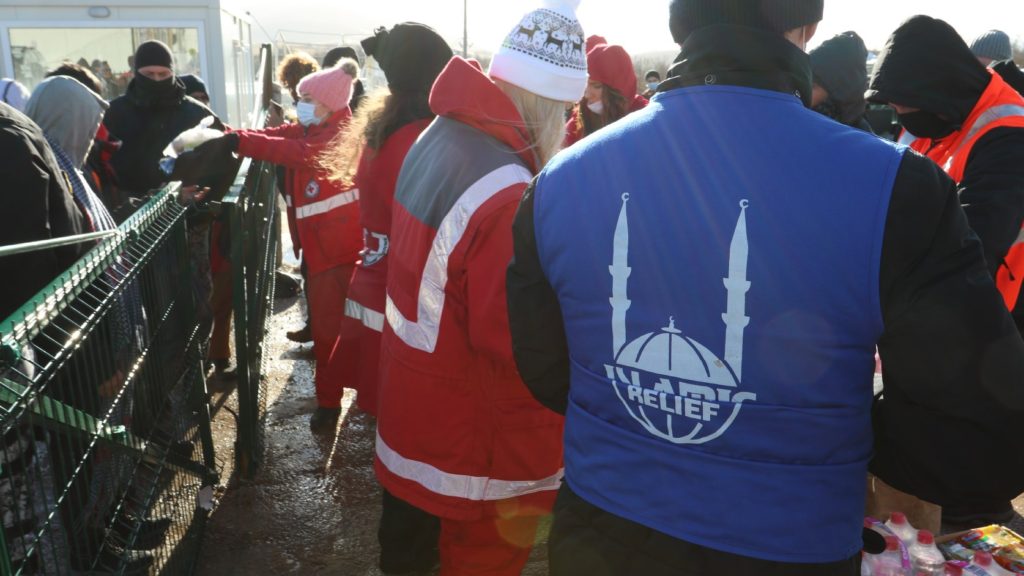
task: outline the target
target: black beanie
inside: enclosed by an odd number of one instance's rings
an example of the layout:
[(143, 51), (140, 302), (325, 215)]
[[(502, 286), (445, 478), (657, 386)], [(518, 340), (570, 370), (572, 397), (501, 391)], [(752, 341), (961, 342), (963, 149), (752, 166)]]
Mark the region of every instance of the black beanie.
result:
[(373, 37), (363, 40), (361, 44), (367, 56), (373, 56), (384, 72), (392, 91), (428, 92), (439, 74), (445, 67), (454, 54), (442, 37), (430, 27), (416, 23), (403, 23), (395, 26), (389, 31), (379, 28)]
[(867, 68), (866, 64), (868, 53), (863, 40), (854, 32), (845, 32), (826, 41), (809, 53), (815, 82), (825, 88), (836, 101), (844, 102), (854, 99), (862, 99), (867, 86)]
[(678, 44), (683, 44), (692, 32), (705, 27), (721, 24), (733, 24), (771, 30), (780, 34), (789, 30), (817, 22), (823, 18), (824, 0), (671, 0), (669, 25), (674, 41)]
[(331, 68), (343, 58), (349, 58), (361, 64), (357, 53), (354, 48), (347, 46), (341, 46), (330, 49), (325, 55), (321, 63), (322, 69)]
[(177, 77), (181, 80), (185, 87), (185, 92), (190, 95), (197, 92), (209, 95), (204, 81), (198, 76), (191, 74), (187, 74)]
[(173, 59), (171, 51), (164, 43), (154, 40), (150, 40), (139, 45), (135, 54), (134, 63), (136, 71), (147, 66), (161, 66), (173, 69)]

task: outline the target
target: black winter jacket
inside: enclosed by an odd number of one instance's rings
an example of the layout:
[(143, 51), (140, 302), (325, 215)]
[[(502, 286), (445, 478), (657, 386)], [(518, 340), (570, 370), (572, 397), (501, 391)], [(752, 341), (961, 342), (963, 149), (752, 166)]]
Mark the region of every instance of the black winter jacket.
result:
[[(881, 55), (870, 83), (869, 98), (875, 101), (901, 104), (941, 115), (957, 130), (968, 119), (993, 77), (977, 60), (965, 43), (949, 25), (939, 20), (919, 16), (910, 20), (893, 33)], [(971, 149), (958, 193), (970, 225), (981, 240), (989, 272), (995, 277), (1004, 257), (1019, 235), (1024, 218), (1024, 128), (996, 128), (980, 138)], [(1019, 299), (1013, 315), (1024, 330), (1024, 299)], [(995, 72), (1012, 76), (1012, 71), (1005, 65)]]
[(998, 74), (1012, 87), (1019, 93), (1024, 94), (1024, 73), (1012, 59), (994, 64), (991, 68)]
[[(40, 129), (29, 118), (8, 105), (0, 103), (0, 206), (0, 246), (79, 234), (85, 231), (85, 221), (71, 194), (70, 184), (58, 164)], [(90, 245), (79, 244), (60, 248), (16, 256), (0, 257), (0, 294), (0, 320), (5, 319), (31, 297), (73, 264)]]
[[(878, 345), (883, 364), (884, 396), (875, 403), (874, 415), (876, 451), (870, 470), (897, 488), (938, 504), (1004, 501), (1024, 491), (1024, 454), (1015, 443), (1024, 433), (1024, 345), (989, 274), (978, 238), (970, 229), (954, 183), (938, 166), (917, 154), (906, 153), (892, 191), (881, 254), (879, 292), (885, 331)], [(799, 567), (741, 558), (659, 535), (645, 534), (642, 527), (603, 512), (569, 493), (560, 495), (552, 537), (552, 556), (557, 545), (579, 553), (581, 567), (585, 555), (600, 549), (609, 562), (619, 562), (621, 554), (631, 554), (635, 561), (622, 563), (623, 569), (592, 572), (611, 575), (632, 573), (628, 566), (661, 566), (647, 574), (810, 574), (818, 576), (856, 573), (857, 558), (831, 565)], [(536, 399), (553, 410), (565, 413), (570, 385), (570, 362), (558, 299), (541, 268), (534, 234), (532, 186), (526, 191), (513, 227), (514, 258), (508, 270), (507, 291), (513, 347), (520, 374)], [(771, 42), (737, 49), (738, 43), (695, 34), (689, 39), (661, 91), (703, 84), (706, 75), (715, 74), (721, 83), (809, 95), (810, 71), (806, 59), (796, 59)], [(559, 529), (559, 514), (591, 528), (574, 527), (579, 537)], [(568, 567), (557, 574), (584, 574)], [(729, 54), (732, 65), (724, 65), (721, 54)], [(960, 465), (963, 458), (985, 465)], [(734, 64), (738, 55), (747, 61), (739, 67)]]
[[(156, 101), (142, 97), (137, 87), (138, 79), (134, 79), (129, 85), (126, 94), (112, 101), (104, 119), (104, 124), (110, 132), (112, 138), (121, 142), (120, 148), (113, 153), (111, 161), (121, 189), (132, 197), (141, 197), (154, 188), (158, 188), (170, 180), (159, 168), (159, 162), (167, 145), (182, 132), (199, 124), (201, 120), (214, 114), (209, 108), (185, 94), (184, 85), (176, 78), (173, 92), (166, 98)], [(218, 118), (213, 127), (223, 130), (223, 125)]]

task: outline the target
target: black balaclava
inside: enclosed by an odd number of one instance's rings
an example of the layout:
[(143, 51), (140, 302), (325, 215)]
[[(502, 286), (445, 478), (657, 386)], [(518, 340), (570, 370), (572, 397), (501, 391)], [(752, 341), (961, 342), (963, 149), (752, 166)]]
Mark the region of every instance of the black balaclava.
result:
[(866, 96), (868, 101), (917, 108), (919, 112), (899, 115), (901, 122), (908, 131), (918, 137), (941, 138), (959, 129), (969, 116), (991, 80), (991, 76), (972, 53), (966, 43), (948, 23), (926, 16), (914, 16), (905, 22), (890, 36), (876, 63)]
[(162, 81), (155, 81), (148, 78), (139, 73), (140, 69), (149, 66), (161, 66), (173, 70), (173, 59), (170, 49), (160, 41), (150, 40), (139, 45), (134, 58), (135, 72), (132, 89), (139, 102), (146, 104), (155, 105), (180, 99), (180, 94), (183, 90), (174, 76)]

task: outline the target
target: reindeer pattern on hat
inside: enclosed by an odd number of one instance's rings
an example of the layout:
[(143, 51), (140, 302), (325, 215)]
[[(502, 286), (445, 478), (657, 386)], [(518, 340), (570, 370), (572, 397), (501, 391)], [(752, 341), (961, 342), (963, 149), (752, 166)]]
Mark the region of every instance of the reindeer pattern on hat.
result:
[(553, 11), (540, 9), (526, 15), (511, 34), (505, 40), (503, 47), (523, 53), (556, 65), (586, 71), (582, 28), (579, 23)]

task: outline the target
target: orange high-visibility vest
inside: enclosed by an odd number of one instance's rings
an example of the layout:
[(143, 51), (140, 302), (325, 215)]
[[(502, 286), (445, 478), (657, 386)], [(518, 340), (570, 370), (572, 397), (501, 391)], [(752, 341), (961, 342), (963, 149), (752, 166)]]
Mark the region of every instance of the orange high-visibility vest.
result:
[[(1002, 127), (1015, 127), (1024, 128), (1024, 98), (1010, 86), (997, 74), (989, 70), (992, 75), (992, 80), (960, 130), (938, 141), (923, 138), (917, 139), (905, 131), (899, 141), (908, 145), (914, 150), (928, 157), (945, 170), (959, 185), (962, 181), (970, 153), (975, 143), (991, 130)], [(1024, 221), (1021, 230), (997, 271), (996, 284), (1008, 309), (1013, 310), (1019, 297), (1024, 276)]]

